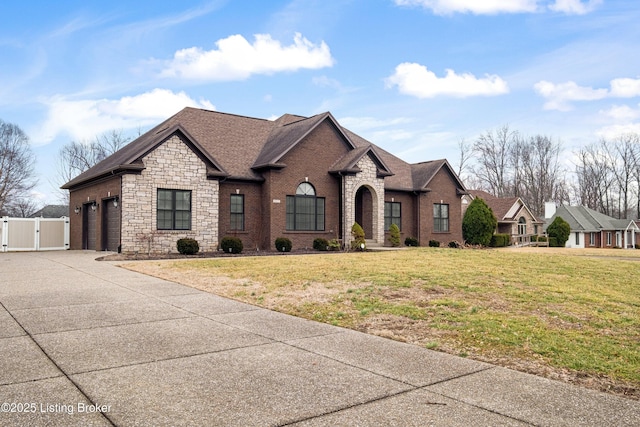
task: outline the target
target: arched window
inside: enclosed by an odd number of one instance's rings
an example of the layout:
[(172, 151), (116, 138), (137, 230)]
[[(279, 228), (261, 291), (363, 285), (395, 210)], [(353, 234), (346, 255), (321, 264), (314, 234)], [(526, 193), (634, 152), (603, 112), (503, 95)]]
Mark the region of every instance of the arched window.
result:
[(297, 188), (294, 196), (286, 196), (286, 230), (314, 231), (320, 231), (324, 230), (325, 199), (322, 197), (317, 197), (315, 189), (309, 182), (302, 182)]
[(518, 234), (521, 235), (526, 235), (527, 233), (527, 227), (526, 220), (524, 217), (520, 217), (518, 224)]

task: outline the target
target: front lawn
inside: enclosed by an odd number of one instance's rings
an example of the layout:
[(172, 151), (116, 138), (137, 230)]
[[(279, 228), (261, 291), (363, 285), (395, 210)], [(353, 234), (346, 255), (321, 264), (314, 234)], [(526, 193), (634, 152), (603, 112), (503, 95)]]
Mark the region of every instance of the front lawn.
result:
[(358, 330), (512, 368), (640, 399), (640, 251), (614, 250), (570, 250), (553, 248), (485, 250), (415, 248), (402, 251), (300, 255), (285, 255), (126, 263), (126, 268), (165, 278), (220, 295), (302, 317)]

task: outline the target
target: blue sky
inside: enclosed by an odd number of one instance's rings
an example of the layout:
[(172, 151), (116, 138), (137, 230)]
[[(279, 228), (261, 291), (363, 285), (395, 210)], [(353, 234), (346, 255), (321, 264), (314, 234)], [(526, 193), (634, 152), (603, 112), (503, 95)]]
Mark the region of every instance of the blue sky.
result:
[(40, 183), (36, 194), (45, 202), (56, 201), (56, 153), (66, 142), (88, 140), (116, 128), (131, 136), (143, 132), (188, 105), (253, 117), (274, 118), (286, 113), (309, 115), (329, 111), (345, 126), (410, 163), (446, 157), (456, 166), (458, 140), (472, 141), (483, 132), (507, 125), (525, 135), (544, 134), (562, 142), (568, 158), (577, 147), (625, 132), (640, 132), (640, 5), (632, 0), (298, 0), (258, 2), (253, 0), (175, 1), (30, 1), (1, 3), (0, 52), (0, 119), (19, 125), (30, 137), (37, 158)]

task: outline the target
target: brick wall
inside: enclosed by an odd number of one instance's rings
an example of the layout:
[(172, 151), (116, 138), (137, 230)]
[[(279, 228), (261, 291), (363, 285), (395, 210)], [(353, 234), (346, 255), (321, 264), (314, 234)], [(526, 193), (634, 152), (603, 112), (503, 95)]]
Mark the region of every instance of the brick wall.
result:
[[(416, 196), (410, 193), (394, 191), (385, 191), (385, 202), (397, 202), (401, 204), (401, 245), (404, 245), (404, 240), (408, 237), (418, 238), (417, 227), (416, 202)], [(389, 237), (389, 233), (385, 231), (385, 244), (390, 246)]]
[[(219, 219), (218, 234), (221, 239), (226, 236), (235, 236), (242, 240), (245, 252), (258, 249), (263, 250), (262, 237), (263, 229), (262, 216), (262, 186), (260, 183), (232, 182), (225, 182), (220, 184), (219, 213)], [(231, 195), (239, 194), (244, 196), (244, 218), (245, 226), (244, 230), (230, 230), (230, 219), (231, 215), (230, 206)]]
[[(199, 157), (188, 148), (177, 136), (173, 136), (142, 159), (146, 168), (138, 175), (130, 174), (122, 176), (122, 188), (121, 205), (122, 211), (121, 244), (123, 253), (169, 252), (177, 252), (176, 243), (179, 238), (190, 237), (198, 241), (201, 251), (207, 252), (217, 250), (218, 240), (219, 184), (218, 180), (207, 180), (206, 175), (206, 166)], [(156, 218), (157, 200), (157, 189), (192, 190), (191, 231), (173, 231), (157, 230)]]
[[(463, 242), (462, 233), (462, 209), (461, 196), (457, 195), (455, 180), (443, 166), (438, 172), (428, 185), (431, 191), (420, 195), (420, 246), (428, 246), (429, 240), (437, 240), (444, 246), (453, 241)], [(434, 232), (433, 205), (437, 203), (449, 204), (449, 232)]]
[[(84, 210), (88, 209), (91, 203), (96, 202), (97, 209), (96, 229), (96, 250), (102, 250), (103, 246), (103, 237), (102, 228), (103, 224), (102, 217), (103, 201), (112, 199), (116, 196), (120, 196), (120, 177), (113, 177), (84, 188), (70, 191), (70, 249), (75, 250), (85, 249), (83, 238), (83, 218), (85, 215)], [(80, 212), (76, 215), (74, 211), (76, 207), (80, 207)]]

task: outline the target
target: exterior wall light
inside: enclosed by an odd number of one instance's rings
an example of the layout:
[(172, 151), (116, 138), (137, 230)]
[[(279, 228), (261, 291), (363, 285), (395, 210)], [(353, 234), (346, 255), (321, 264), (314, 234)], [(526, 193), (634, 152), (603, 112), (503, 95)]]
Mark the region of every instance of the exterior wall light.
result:
[(118, 206), (119, 198), (116, 196), (113, 200), (113, 204), (114, 208), (117, 208)]
[(77, 216), (81, 211), (81, 206), (77, 205), (76, 205), (74, 209), (74, 212)]
[(97, 205), (95, 201), (91, 204), (91, 210), (94, 211), (97, 209)]

